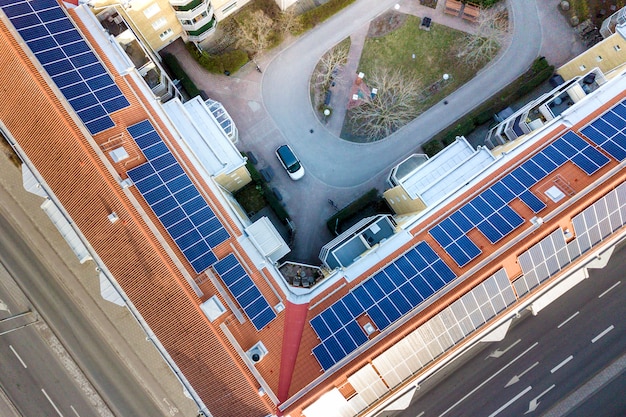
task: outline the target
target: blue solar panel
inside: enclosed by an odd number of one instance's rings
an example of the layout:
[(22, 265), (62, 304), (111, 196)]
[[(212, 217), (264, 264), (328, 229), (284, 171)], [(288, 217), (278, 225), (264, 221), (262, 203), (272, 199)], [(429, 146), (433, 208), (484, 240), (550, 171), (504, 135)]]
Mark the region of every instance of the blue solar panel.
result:
[(526, 191), (519, 196), (522, 202), (530, 208), (534, 213), (538, 213), (546, 207), (546, 204), (538, 198), (537, 198), (535, 194), (530, 191)]
[(314, 355), (323, 369), (326, 370), (330, 369), (336, 362), (333, 359), (328, 352), (326, 348), (322, 343), (313, 348), (312, 351)]
[(469, 204), (467, 204), (461, 208), (460, 211), (473, 225), (476, 225), (481, 222), (484, 217), (472, 206)]
[(450, 220), (452, 221), (465, 233), (473, 228), (474, 226), (470, 220), (466, 218), (464, 214), (460, 211), (456, 211), (450, 216)]
[(537, 181), (528, 173), (527, 173), (525, 169), (521, 167), (517, 167), (510, 175), (512, 176), (520, 182), (526, 189), (530, 188), (535, 185)]
[(127, 172), (148, 204), (196, 272), (200, 273), (217, 260), (211, 249), (227, 240), (229, 235), (185, 173), (152, 126), (147, 120), (128, 127), (127, 132), (138, 142), (148, 146), (141, 149), (148, 162)]
[(390, 323), (389, 319), (387, 318), (378, 305), (374, 305), (369, 309), (367, 311), (368, 316), (373, 320), (377, 328), (381, 330), (387, 327)]
[(596, 145), (601, 146), (605, 143), (611, 139), (601, 132), (596, 129), (592, 125), (585, 128), (580, 131), (585, 135), (585, 136), (593, 141)]
[(331, 356), (336, 363), (343, 358), (346, 354), (339, 343), (334, 337), (330, 337), (326, 342), (326, 347)]
[[(323, 368), (323, 363), (334, 363), (342, 358), (334, 357), (332, 362), (325, 357), (325, 352), (338, 352), (335, 345), (338, 340), (346, 355), (369, 340), (355, 319), (366, 313), (378, 330), (383, 330), (418, 305), (456, 277), (452, 271), (438, 256), (427, 243), (421, 242), (365, 281), (332, 305), (313, 318), (310, 323), (321, 342), (313, 351)], [(347, 340), (344, 332), (348, 333), (355, 345)], [(319, 346), (326, 346), (321, 350)]]
[(503, 236), (491, 223), (487, 221), (482, 221), (477, 227), (484, 236), (493, 244), (499, 241)]
[(548, 174), (549, 174), (558, 168), (559, 165), (550, 159), (548, 155), (546, 155), (543, 151), (533, 156), (532, 160)]
[(346, 329), (358, 346), (362, 345), (363, 343), (367, 342), (368, 338), (363, 330), (356, 321), (352, 321), (346, 325)]
[(233, 254), (230, 254), (221, 260), (215, 263), (214, 268), (216, 272), (224, 282), (231, 293), (240, 305), (258, 332), (277, 316), (265, 298)]
[(493, 212), (493, 208), (485, 201), (483, 199), (480, 195), (472, 199), (470, 203), (483, 217), (487, 217), (489, 215)]
[(596, 164), (584, 155), (582, 154), (578, 154), (574, 156), (571, 159), (574, 164), (587, 173), (587, 175), (591, 175), (596, 172), (600, 168)]
[[(74, 25), (57, 2), (49, 1), (22, 1), (5, 2), (1, 7), (15, 28), (60, 90), (91, 134), (94, 135), (115, 126), (109, 114), (126, 107), (130, 104), (93, 53), (75, 59), (74, 55), (90, 51), (89, 47)], [(94, 92), (103, 87), (109, 88), (108, 98), (104, 100), (97, 95), (77, 100), (72, 100), (90, 91)], [(106, 75), (106, 79), (93, 83), (84, 81), (89, 78)], [(95, 104), (93, 98), (97, 98)]]
[(500, 209), (505, 203), (491, 188), (484, 191), (480, 194), (483, 199), (495, 210), (496, 210)]
[[(513, 200), (515, 198), (515, 194), (505, 185), (500, 181), (491, 186), (491, 190), (501, 198), (504, 202), (506, 204)], [(455, 215), (453, 213), (453, 215), (451, 217)]]
[(613, 141), (610, 141), (605, 143), (602, 147), (602, 148), (614, 158), (618, 161), (623, 161), (626, 157), (626, 150), (617, 144)]
[[(591, 124), (594, 128), (603, 133), (605, 136), (610, 137), (614, 136), (617, 132), (623, 128), (624, 121), (618, 116), (614, 113), (609, 112), (598, 119)], [(610, 123), (606, 120), (607, 117), (612, 119), (613, 123)], [(620, 127), (616, 128), (613, 122)]]
[(523, 192), (527, 189), (521, 182), (516, 179), (513, 175), (509, 174), (510, 175), (505, 176), (501, 181), (513, 194), (517, 196)]
[(547, 174), (538, 164), (534, 162), (534, 157), (522, 164), (522, 168), (534, 178), (536, 183), (537, 182), (544, 178)]

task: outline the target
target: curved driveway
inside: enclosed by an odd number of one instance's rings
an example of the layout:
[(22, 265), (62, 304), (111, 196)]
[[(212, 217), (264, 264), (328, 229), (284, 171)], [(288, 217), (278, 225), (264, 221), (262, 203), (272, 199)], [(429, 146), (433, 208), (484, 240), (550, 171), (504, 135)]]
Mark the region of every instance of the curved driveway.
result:
[(301, 158), (309, 173), (325, 184), (335, 187), (353, 187), (366, 182), (383, 171), (387, 172), (396, 163), (413, 152), (420, 145), (492, 96), (528, 69), (539, 53), (542, 41), (542, 35), (536, 0), (509, 0), (509, 15), (512, 22), (512, 34), (509, 46), (492, 64), (478, 73), (476, 77), (446, 98), (450, 104), (437, 104), (391, 136), (379, 142), (360, 144), (344, 141), (330, 133), (319, 121), (314, 113), (310, 102), (309, 81), (314, 68), (320, 58), (325, 52), (378, 15), (391, 8), (398, 0), (360, 0), (351, 6), (309, 32), (275, 57), (265, 69), (262, 85), (262, 94), (264, 105), (278, 128)]

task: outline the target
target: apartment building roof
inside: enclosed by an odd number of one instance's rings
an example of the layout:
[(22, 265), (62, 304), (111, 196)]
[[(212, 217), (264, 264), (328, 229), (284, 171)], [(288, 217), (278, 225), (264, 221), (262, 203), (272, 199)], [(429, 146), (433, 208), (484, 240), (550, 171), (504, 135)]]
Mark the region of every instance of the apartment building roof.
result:
[[(364, 409), (465, 340), (477, 325), (451, 344), (440, 343), (429, 359), (413, 364), (408, 374), (383, 375), (382, 357), (472, 290), (488, 295), (490, 299), (499, 296), (504, 300), (494, 315), (511, 305), (522, 290), (512, 286), (524, 272), (518, 261), (519, 255), (560, 229), (578, 232), (571, 219), (626, 179), (620, 162), (626, 157), (625, 80), (617, 76), (483, 169), (483, 174), (468, 179), (441, 203), (405, 220), (395, 233), (348, 268), (337, 270), (314, 290), (292, 289), (242, 231), (246, 225), (228, 206), (227, 199), (216, 185), (205, 179), (181, 146), (171, 120), (140, 84), (144, 81), (131, 69), (122, 76), (109, 61), (93, 38), (99, 36), (75, 18), (82, 6), (69, 14), (53, 0), (0, 0), (0, 85), (11, 92), (13, 99), (0, 102), (0, 119), (5, 132), (20, 155), (35, 170), (93, 250), (94, 258), (105, 272), (114, 277), (172, 360), (196, 400), (206, 405), (214, 416), (261, 416), (276, 413), (313, 417), (320, 398), (342, 399), (356, 413)], [(208, 318), (199, 305), (213, 297), (227, 312)], [(120, 161), (111, 157), (110, 152), (122, 146), (128, 156)], [(74, 90), (66, 88), (83, 83), (89, 89), (77, 97)], [(95, 79), (110, 77), (111, 82), (96, 84)], [(492, 298), (489, 283), (498, 282)], [(463, 317), (450, 324), (462, 328)], [(86, 101), (92, 93), (98, 101)]]

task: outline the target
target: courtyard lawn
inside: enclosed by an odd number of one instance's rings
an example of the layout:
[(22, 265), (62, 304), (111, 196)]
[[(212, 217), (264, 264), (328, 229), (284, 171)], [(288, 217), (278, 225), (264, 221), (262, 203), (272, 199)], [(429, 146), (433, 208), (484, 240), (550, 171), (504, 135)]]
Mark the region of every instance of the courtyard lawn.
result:
[(397, 68), (421, 80), (422, 84), (426, 87), (443, 78), (443, 74), (447, 73), (451, 75), (452, 81), (448, 83), (444, 93), (448, 94), (472, 78), (475, 74), (486, 62), (478, 68), (468, 68), (457, 56), (458, 46), (462, 44), (465, 33), (434, 23), (429, 31), (419, 29), (420, 18), (408, 15), (403, 25), (394, 31), (380, 38), (368, 38), (365, 43), (358, 70), (365, 73), (365, 79), (367, 83), (367, 74), (375, 68)]

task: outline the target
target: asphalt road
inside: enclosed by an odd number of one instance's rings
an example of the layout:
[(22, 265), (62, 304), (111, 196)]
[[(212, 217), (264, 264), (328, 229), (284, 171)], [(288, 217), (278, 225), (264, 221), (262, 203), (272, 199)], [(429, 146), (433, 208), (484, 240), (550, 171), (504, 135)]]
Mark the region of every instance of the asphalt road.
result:
[[(623, 319), (626, 315), (626, 282), (622, 282), (626, 263), (626, 250), (615, 253), (606, 268), (599, 270), (590, 270), (590, 277), (543, 310), (535, 317), (527, 313), (514, 324), (503, 341), (479, 346), (450, 367), (424, 383), (414, 397), (409, 408), (401, 412), (382, 414), (397, 417), (463, 416), (480, 417), (541, 415), (590, 379), (617, 358), (626, 353), (626, 324)], [(626, 379), (622, 375), (579, 406), (581, 411), (572, 410), (571, 416), (596, 415), (584, 411), (593, 409), (613, 395), (621, 397), (626, 389)], [(621, 400), (597, 415), (615, 416), (626, 415), (626, 401)]]
[[(122, 364), (114, 351), (98, 332), (93, 328), (54, 277), (11, 224), (7, 223), (4, 213), (0, 210), (0, 260), (10, 275), (17, 279), (19, 285), (35, 308), (53, 330), (115, 416), (156, 416), (163, 415), (146, 392), (131, 375), (129, 370)], [(55, 384), (47, 393), (53, 398), (64, 398), (64, 384)], [(35, 376), (18, 375), (29, 385)], [(55, 414), (36, 414), (25, 414), (31, 416), (41, 415), (54, 416)]]
[[(80, 378), (76, 378), (75, 372), (70, 372), (60, 361), (59, 357), (46, 342), (44, 335), (50, 331), (34, 312), (28, 312), (30, 308), (27, 303), (19, 302), (12, 296), (4, 285), (0, 285), (0, 297), (2, 309), (0, 313), (0, 338), (0, 385), (20, 414), (24, 416), (78, 416), (82, 417), (101, 416), (96, 406), (89, 401), (80, 385)], [(4, 270), (0, 272), (3, 284), (10, 279)], [(101, 409), (105, 415), (107, 408)]]

